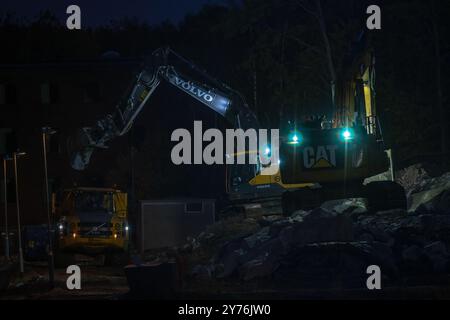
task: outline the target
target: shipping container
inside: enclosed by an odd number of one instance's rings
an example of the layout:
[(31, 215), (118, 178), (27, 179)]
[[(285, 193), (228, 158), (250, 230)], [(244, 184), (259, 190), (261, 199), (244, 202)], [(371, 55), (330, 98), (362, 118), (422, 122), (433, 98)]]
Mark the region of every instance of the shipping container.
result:
[(140, 211), (137, 223), (138, 248), (142, 253), (148, 250), (178, 246), (185, 244), (188, 237), (195, 237), (205, 230), (208, 225), (214, 224), (215, 220), (215, 199), (172, 199), (170, 200), (150, 200), (140, 201)]

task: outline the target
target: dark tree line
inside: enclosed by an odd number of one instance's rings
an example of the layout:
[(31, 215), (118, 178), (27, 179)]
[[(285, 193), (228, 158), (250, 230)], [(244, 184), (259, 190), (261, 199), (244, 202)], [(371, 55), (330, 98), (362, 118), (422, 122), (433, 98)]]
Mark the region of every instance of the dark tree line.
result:
[[(206, 6), (196, 14), (187, 16), (178, 26), (168, 22), (154, 26), (128, 18), (95, 28), (84, 28), (80, 31), (70, 31), (49, 12), (44, 12), (31, 22), (7, 13), (0, 16), (0, 36), (5, 50), (0, 50), (0, 63), (24, 63), (40, 61), (57, 61), (94, 58), (109, 50), (117, 51), (124, 57), (141, 57), (160, 46), (169, 45), (207, 70), (210, 74), (242, 92), (265, 126), (277, 127), (291, 117), (307, 114), (331, 114), (332, 96), (330, 87), (342, 71), (343, 57), (348, 53), (355, 38), (365, 27), (367, 6), (373, 1), (357, 0), (334, 1), (330, 0), (244, 0), (238, 4), (223, 6)], [(394, 147), (401, 158), (407, 158), (416, 154), (448, 152), (449, 95), (447, 89), (450, 84), (450, 45), (450, 2), (437, 0), (429, 1), (381, 1), (376, 1), (382, 7), (382, 30), (372, 31), (377, 61), (377, 106), (383, 123), (386, 140)]]

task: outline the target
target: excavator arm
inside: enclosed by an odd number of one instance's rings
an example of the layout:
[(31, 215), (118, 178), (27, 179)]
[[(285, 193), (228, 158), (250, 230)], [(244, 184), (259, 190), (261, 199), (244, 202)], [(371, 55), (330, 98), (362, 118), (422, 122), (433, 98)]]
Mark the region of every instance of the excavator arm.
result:
[[(159, 48), (146, 61), (143, 69), (138, 75), (122, 101), (116, 106), (114, 111), (96, 122), (94, 126), (81, 128), (76, 135), (68, 139), (68, 149), (72, 168), (82, 171), (88, 166), (93, 152), (97, 148), (107, 148), (107, 143), (119, 136), (125, 135), (129, 131), (137, 117), (163, 79), (175, 87), (202, 103), (222, 116), (236, 128), (246, 129), (251, 128), (258, 129), (258, 123), (254, 114), (248, 107), (239, 93), (209, 76), (197, 66), (177, 54), (169, 48)], [(172, 55), (191, 69), (197, 72), (214, 85), (212, 86), (193, 81), (184, 75), (176, 71), (175, 67), (167, 62)]]

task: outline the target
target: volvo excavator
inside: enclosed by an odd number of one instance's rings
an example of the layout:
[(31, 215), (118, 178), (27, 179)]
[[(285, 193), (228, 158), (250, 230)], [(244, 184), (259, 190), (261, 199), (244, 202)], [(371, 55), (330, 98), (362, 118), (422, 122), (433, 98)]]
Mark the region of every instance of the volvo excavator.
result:
[[(140, 113), (161, 82), (165, 81), (219, 114), (232, 126), (236, 129), (259, 129), (259, 124), (255, 115), (249, 107), (240, 93), (212, 77), (195, 64), (181, 56), (169, 48), (158, 48), (145, 60), (143, 70), (139, 72), (124, 99), (117, 104), (114, 111), (96, 122), (94, 126), (82, 128), (68, 140), (68, 150), (72, 168), (82, 171), (88, 166), (94, 150), (100, 148), (107, 148), (107, 144), (115, 138), (127, 134)], [(307, 183), (283, 185), (279, 172), (268, 176), (260, 174), (262, 167), (258, 160), (256, 165), (227, 165), (226, 183), (228, 199), (235, 203), (250, 201), (255, 199), (280, 197), (283, 191), (289, 188), (299, 188), (311, 185)], [(186, 73), (193, 73), (209, 84), (202, 83), (187, 76)], [(247, 150), (247, 154), (258, 154), (258, 150)], [(182, 66), (184, 73), (179, 72), (178, 66)]]

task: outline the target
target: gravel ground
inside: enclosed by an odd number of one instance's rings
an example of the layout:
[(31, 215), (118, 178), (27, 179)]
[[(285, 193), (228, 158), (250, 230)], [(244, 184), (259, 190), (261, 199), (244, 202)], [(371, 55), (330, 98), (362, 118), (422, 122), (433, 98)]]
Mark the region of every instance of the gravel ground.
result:
[[(198, 281), (186, 283), (183, 289), (176, 298), (185, 300), (198, 299), (227, 300), (234, 299), (260, 299), (264, 300), (281, 299), (300, 299), (304, 300), (313, 299), (390, 299), (402, 300), (411, 299), (450, 299), (450, 276), (442, 281), (442, 285), (429, 286), (422, 283), (428, 283), (428, 279), (409, 279), (407, 284), (402, 287), (385, 287), (381, 291), (329, 289), (309, 289), (293, 290), (259, 289), (257, 283), (250, 284), (236, 283), (229, 281)], [(25, 274), (22, 279), (16, 275), (13, 279), (8, 290), (0, 295), (0, 300), (119, 300), (131, 298), (127, 294), (129, 290), (127, 284), (126, 279), (121, 268), (113, 267), (95, 267), (89, 266), (81, 267), (82, 273), (82, 281), (81, 290), (68, 290), (65, 283), (68, 276), (63, 269), (57, 269), (55, 275), (55, 289), (49, 290), (47, 282), (47, 267), (27, 265)]]
[(0, 294), (0, 300), (21, 300), (25, 299), (38, 300), (79, 299), (119, 299), (128, 292), (128, 287), (125, 276), (121, 268), (107, 267), (81, 266), (81, 290), (68, 290), (66, 284), (67, 277), (69, 276), (64, 269), (59, 269), (55, 270), (55, 287), (50, 290), (48, 284), (48, 271), (46, 266), (27, 265), (24, 276), (15, 274), (7, 291)]

